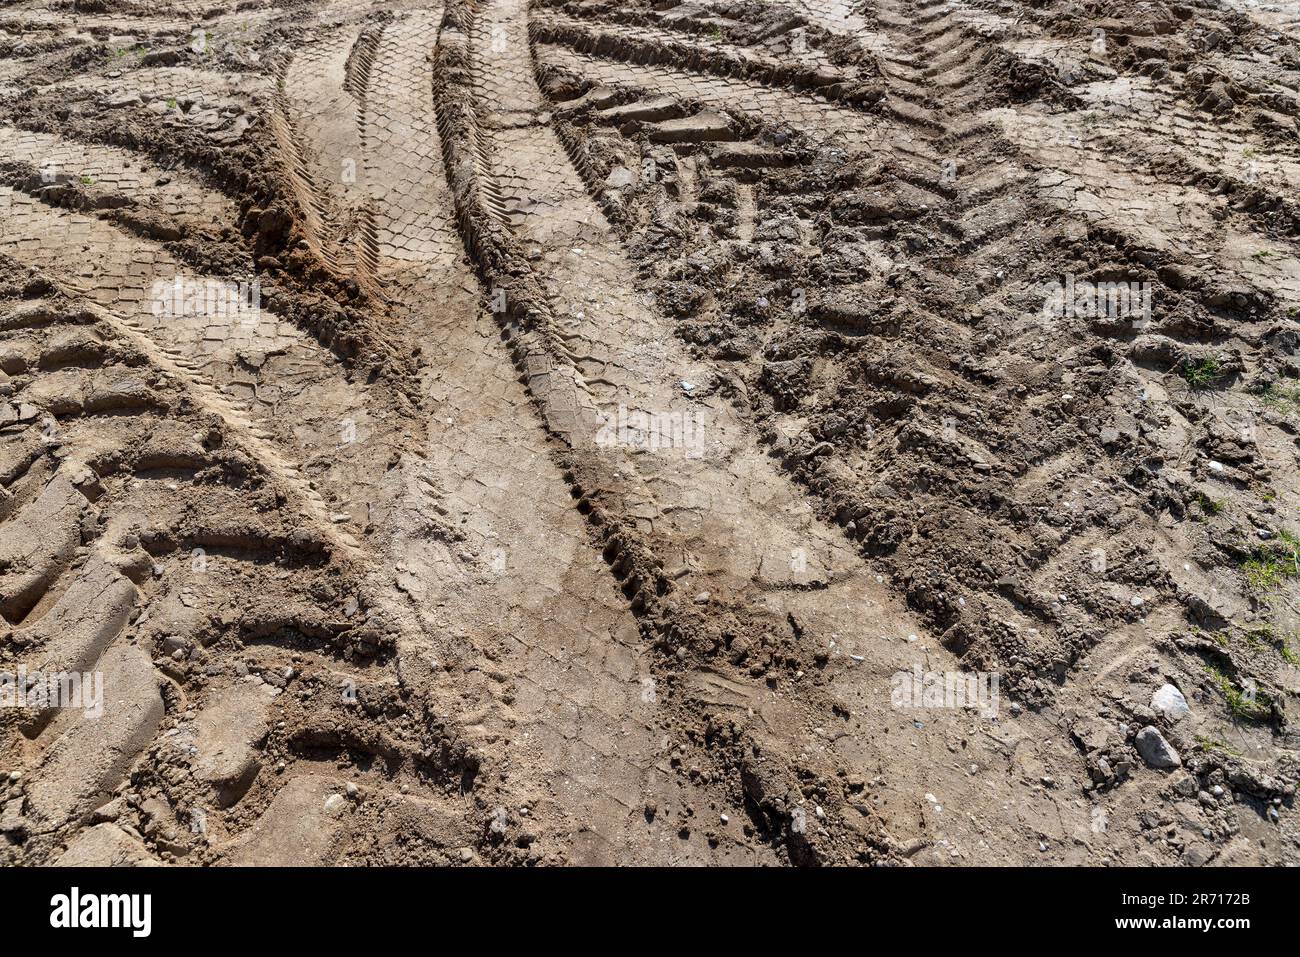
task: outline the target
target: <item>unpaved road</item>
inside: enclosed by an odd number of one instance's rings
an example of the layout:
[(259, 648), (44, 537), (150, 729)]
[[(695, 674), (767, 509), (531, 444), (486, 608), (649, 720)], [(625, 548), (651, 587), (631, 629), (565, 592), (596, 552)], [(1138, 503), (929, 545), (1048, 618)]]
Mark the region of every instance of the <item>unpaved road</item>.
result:
[(22, 864), (1296, 864), (1300, 670), (1300, 360), (1300, 8), (1288, 3), (653, 0), (231, 3), (22, 0), (0, 4), (0, 862)]

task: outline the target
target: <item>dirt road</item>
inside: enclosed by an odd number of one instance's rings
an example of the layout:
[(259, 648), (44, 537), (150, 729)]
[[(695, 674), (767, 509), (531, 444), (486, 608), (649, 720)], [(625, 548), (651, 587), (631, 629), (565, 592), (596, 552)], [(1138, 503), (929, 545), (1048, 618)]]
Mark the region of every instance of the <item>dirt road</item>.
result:
[(31, 864), (1277, 865), (1298, 862), (1300, 463), (1300, 15), (1290, 4), (773, 0), (136, 3), (124, 0), (17, 0), (0, 5), (0, 862)]

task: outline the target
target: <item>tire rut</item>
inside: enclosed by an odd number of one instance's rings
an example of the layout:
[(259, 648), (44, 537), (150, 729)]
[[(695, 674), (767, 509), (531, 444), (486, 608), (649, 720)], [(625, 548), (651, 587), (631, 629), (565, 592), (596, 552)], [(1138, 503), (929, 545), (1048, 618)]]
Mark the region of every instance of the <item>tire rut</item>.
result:
[[(0, 291), (0, 662), (96, 670), (111, 678), (105, 722), (51, 709), (0, 712), (5, 758), (25, 774), (0, 780), (5, 862), (257, 864), (394, 863), (1250, 863), (1294, 858), (1287, 758), (1295, 739), (1294, 581), (1264, 582), (1293, 545), (1297, 235), (1294, 26), (1272, 8), (1031, 5), (969, 2), (451, 0), (404, 4), (325, 2), (289, 7), (176, 4), (78, 17), (32, 2), (5, 9), (24, 45), (0, 51)], [(267, 300), (254, 317), (154, 313), (165, 282), (209, 284), (261, 276)], [(993, 710), (897, 703), (903, 685), (1001, 678)], [(1181, 755), (1178, 771), (1146, 768), (1133, 735), (1152, 723)], [(1134, 323), (1127, 298), (1090, 310), (1052, 296), (1142, 288), (1149, 314)], [(1192, 710), (1178, 723), (1146, 706), (1161, 682), (1180, 688)], [(1221, 786), (1227, 801), (1181, 800)]]
[[(574, 863), (669, 863), (752, 859), (753, 852), (720, 824), (704, 832), (685, 828), (687, 809), (719, 806), (719, 796), (680, 780), (670, 767), (665, 731), (658, 730), (651, 672), (638, 645), (637, 624), (604, 574), (515, 373), (481, 304), (484, 294), (466, 264), (444, 175), (432, 95), (431, 56), (442, 12), (429, 8), (396, 17), (376, 37), (365, 96), (364, 163), (378, 239), (376, 261), (395, 318), (422, 351), (440, 358), (426, 370), (423, 390), (430, 412), (423, 453), (403, 460), (385, 524), (392, 529), (399, 570), (396, 582), (432, 635), (450, 636), (407, 654), (458, 663), (472, 676), (490, 662), (492, 677), (479, 686), (468, 680), (463, 690), (473, 735), (509, 744), (501, 785), (537, 824), (549, 827)], [(529, 521), (519, 515), (519, 502), (529, 503)]]
[[(241, 413), (145, 335), (105, 309), (57, 294), (55, 299), (5, 303), (5, 347), (18, 416), (5, 418), (6, 441), (39, 429), (48, 473), (31, 467), (8, 488), (46, 484), (5, 525), (6, 544), (35, 520), (54, 547), (23, 558), (40, 576), (20, 592), (8, 573), (0, 591), (18, 598), (0, 647), (7, 668), (19, 662), (30, 674), (75, 671), (100, 675), (102, 719), (86, 721), (70, 710), (35, 707), (5, 713), (5, 755), (25, 771), (17, 800), (22, 823), (15, 835), (31, 859), (86, 864), (215, 861), (230, 853), (254, 807), (267, 804), (267, 757), (277, 754), (299, 781), (311, 760), (292, 752), (295, 740), (329, 741), (340, 729), (366, 725), (355, 716), (378, 692), (364, 665), (392, 654), (394, 644), (371, 613), (348, 622), (368, 605), (363, 578), (340, 551), (330, 558), (295, 513), (294, 475), (241, 418)], [(464, 756), (444, 760), (420, 741), (420, 724), (387, 722), (406, 741), (360, 730), (342, 733), (359, 754), (375, 748), (395, 770), (364, 779), (365, 797), (341, 814), (325, 798), (298, 811), (324, 839), (338, 836), (367, 815), (374, 834), (384, 825), (373, 818), (421, 796), (441, 818), (440, 839), (472, 844), (460, 804), (442, 793)], [(284, 864), (322, 862), (286, 835), (271, 833), (258, 840), (263, 853)], [(273, 490), (270, 506), (253, 512), (249, 485)], [(314, 730), (322, 708), (335, 714), (326, 733)], [(239, 714), (238, 720), (207, 720), (213, 708)], [(249, 597), (251, 582), (260, 577), (265, 598)], [(413, 786), (411, 798), (398, 795), (397, 779)], [(294, 705), (276, 699), (292, 685)], [(36, 280), (47, 293), (57, 288), (42, 276)]]
[[(812, 704), (808, 738), (791, 735), (793, 714), (782, 711), (777, 699), (747, 680), (730, 678), (719, 662), (680, 673), (686, 701), (719, 719), (748, 709), (764, 715), (745, 732), (777, 783), (788, 773), (772, 755), (787, 752), (817, 764), (829, 751), (822, 738), (839, 742), (851, 736), (810, 726), (839, 707), (865, 725), (877, 720), (878, 692), (868, 692), (900, 658), (898, 652), (881, 650), (891, 634), (908, 627), (908, 616), (833, 530), (821, 525), (801, 497), (762, 460), (726, 399), (684, 399), (680, 381), (709, 382), (711, 372), (679, 352), (672, 333), (639, 295), (615, 280), (629, 271), (614, 235), (544, 119), (546, 103), (529, 83), (528, 64), (508, 38), (524, 35), (523, 5), (499, 4), (476, 11), (468, 36), (475, 55), (475, 103), (481, 128), (458, 142), (484, 142), (473, 158), (481, 176), (493, 178), (510, 214), (506, 216), (545, 291), (546, 326), (560, 345), (549, 356), (555, 369), (574, 362), (573, 376), (596, 409), (622, 403), (629, 411), (680, 408), (689, 400), (708, 412), (709, 444), (700, 460), (603, 448), (578, 429), (567, 430), (578, 490), (613, 531), (606, 531), (617, 571), (639, 595), (633, 605), (665, 631), (656, 644), (682, 661), (694, 654), (708, 655), (708, 629), (684, 602), (690, 594), (745, 635), (788, 627), (801, 650), (830, 647), (843, 662), (834, 669), (839, 694), (829, 699), (813, 687), (801, 692), (795, 674), (789, 692), (802, 708)], [(741, 774), (747, 794), (769, 814), (795, 859), (839, 859), (832, 847), (855, 829), (872, 833), (867, 806), (838, 805), (833, 837), (822, 823), (805, 839), (799, 803), (775, 800), (751, 770)], [(637, 548), (645, 548), (666, 598), (656, 599), (637, 570)], [(861, 743), (841, 757), (864, 769), (882, 760), (876, 745)], [(865, 853), (858, 839), (847, 840), (848, 858)], [(533, 392), (545, 394), (546, 376), (531, 381)], [(850, 697), (861, 711), (835, 703)], [(853, 672), (855, 661), (872, 663)]]

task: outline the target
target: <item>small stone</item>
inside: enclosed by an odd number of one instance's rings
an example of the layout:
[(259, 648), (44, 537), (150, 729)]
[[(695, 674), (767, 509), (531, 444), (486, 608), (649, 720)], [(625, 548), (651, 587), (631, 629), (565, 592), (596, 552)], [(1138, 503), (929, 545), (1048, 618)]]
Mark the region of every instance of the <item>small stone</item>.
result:
[(1203, 866), (1210, 861), (1212, 854), (1211, 849), (1204, 845), (1198, 842), (1189, 846), (1184, 853), (1184, 862), (1190, 866), (1197, 867)]
[(1134, 740), (1136, 748), (1149, 767), (1160, 769), (1171, 769), (1181, 765), (1181, 758), (1156, 727), (1148, 725), (1139, 731)]
[(91, 815), (92, 823), (114, 822), (119, 819), (124, 810), (124, 801), (120, 798), (115, 798), (97, 808)]
[(113, 109), (142, 105), (143, 100), (138, 93), (128, 92), (120, 92), (103, 99), (99, 101), (99, 105), (104, 108)]
[(632, 171), (626, 167), (622, 166), (616, 166), (611, 170), (606, 179), (605, 184), (607, 188), (615, 189), (630, 186), (634, 181), (634, 175)]
[(331, 814), (335, 814), (342, 810), (345, 805), (345, 798), (341, 795), (336, 793), (331, 795), (324, 801), (324, 808), (327, 813)]

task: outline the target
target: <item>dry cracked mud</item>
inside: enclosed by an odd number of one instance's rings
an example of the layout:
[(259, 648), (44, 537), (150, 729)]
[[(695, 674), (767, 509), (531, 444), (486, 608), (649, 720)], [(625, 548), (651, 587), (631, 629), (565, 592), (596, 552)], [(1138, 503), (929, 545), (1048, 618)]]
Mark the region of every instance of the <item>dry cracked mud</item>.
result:
[(1300, 864), (1300, 624), (1300, 7), (1256, 0), (445, 0), (160, 0), (0, 0), (0, 863), (31, 865), (1024, 865)]

